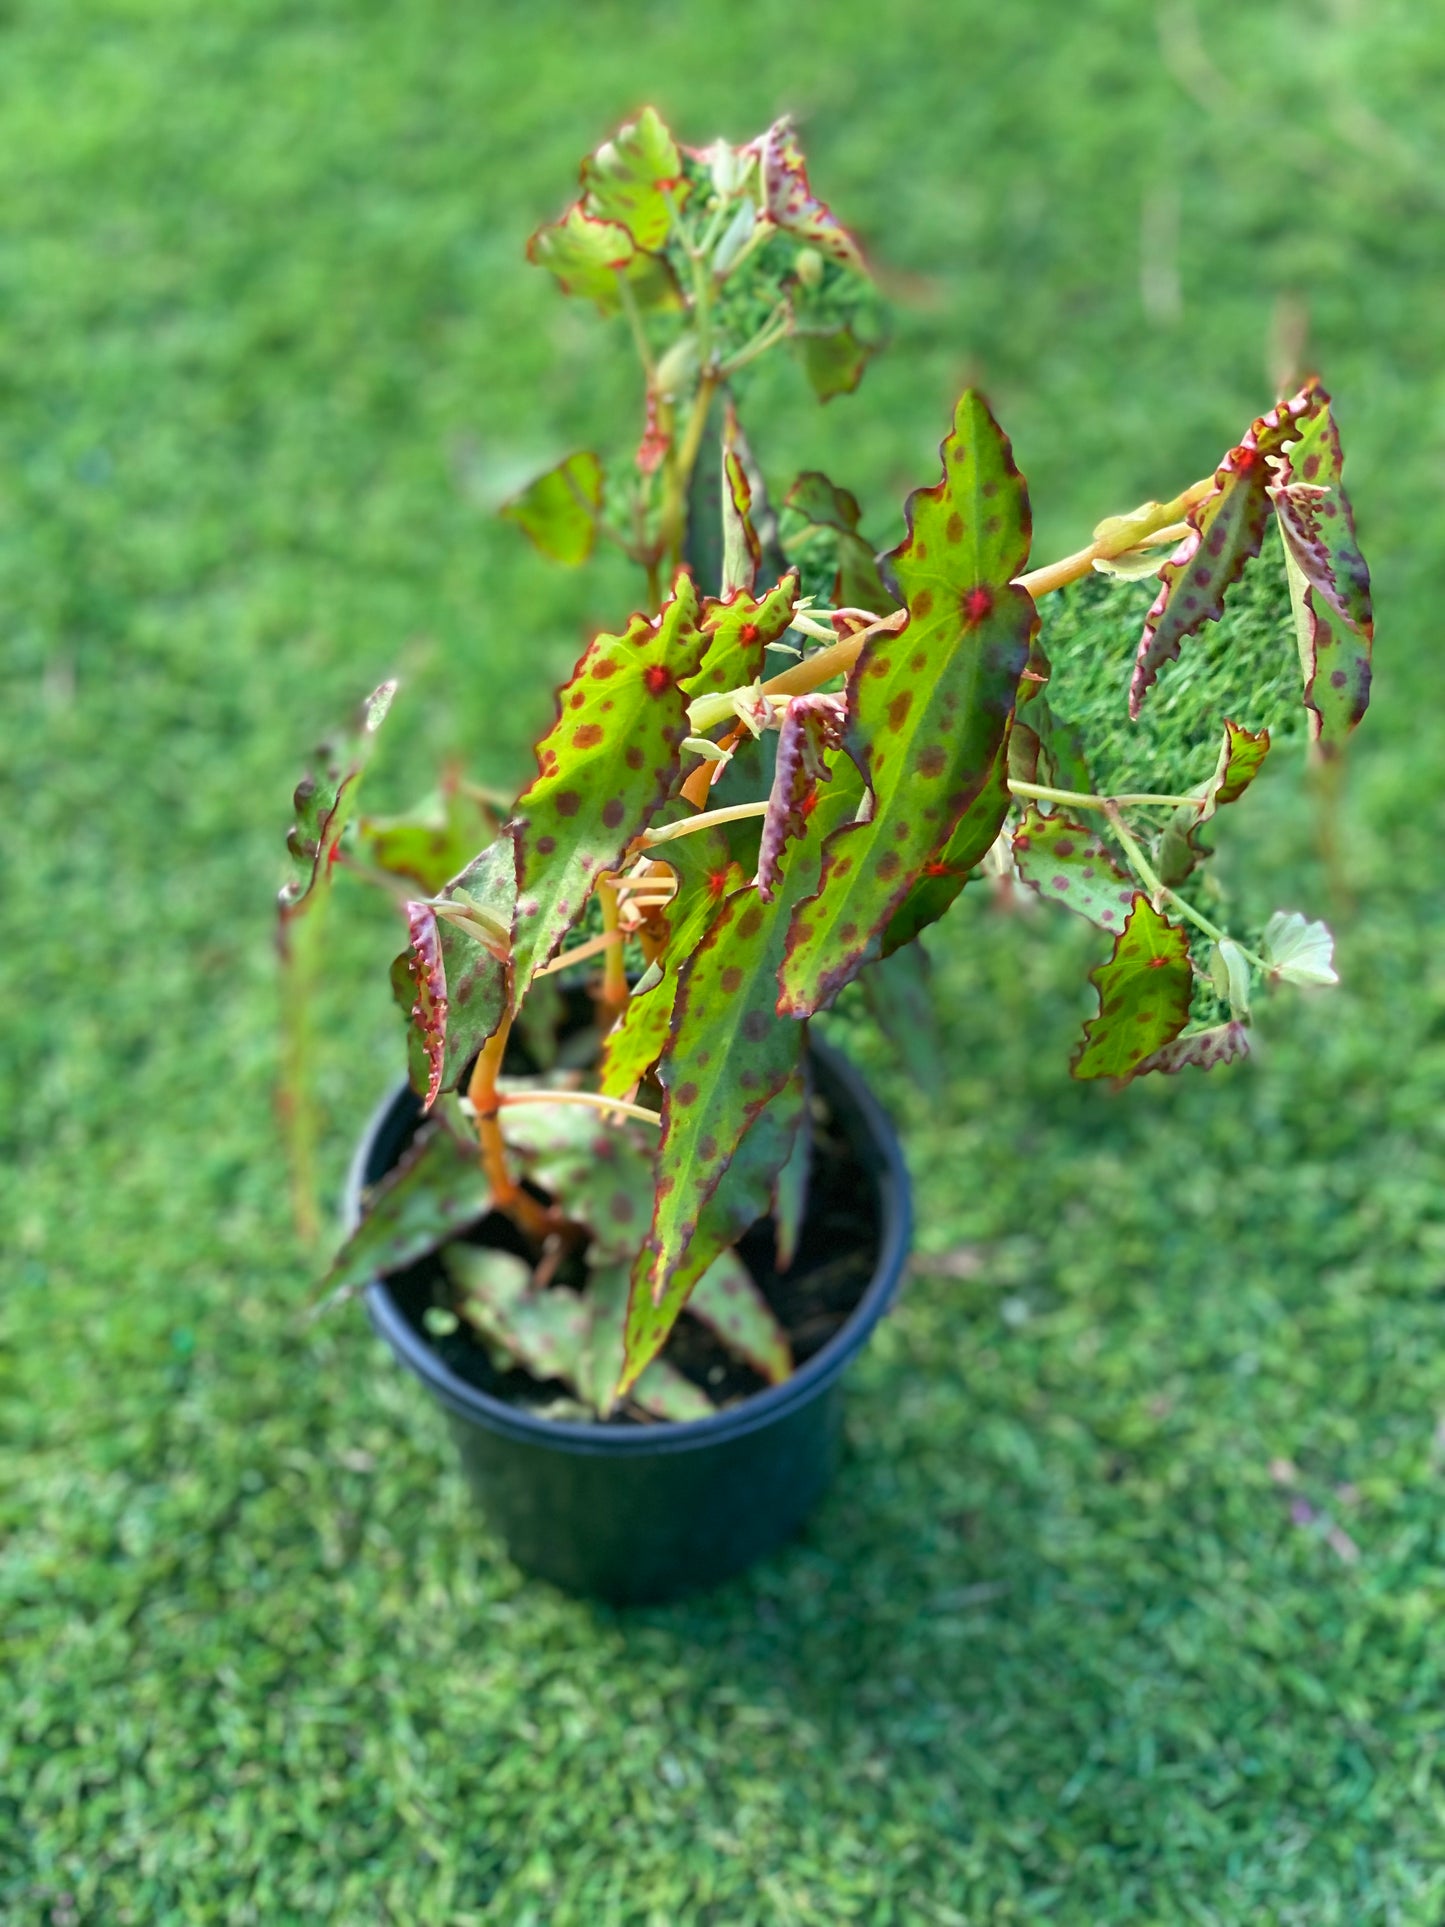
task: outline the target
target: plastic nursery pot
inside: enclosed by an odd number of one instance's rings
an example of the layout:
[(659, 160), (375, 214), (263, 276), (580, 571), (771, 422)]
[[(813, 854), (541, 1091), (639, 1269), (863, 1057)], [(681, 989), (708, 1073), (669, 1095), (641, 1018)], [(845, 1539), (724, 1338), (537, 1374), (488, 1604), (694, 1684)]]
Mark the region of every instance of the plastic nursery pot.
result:
[[(834, 1050), (812, 1043), (815, 1175), (796, 1255), (783, 1279), (824, 1280), (846, 1274), (847, 1304), (793, 1334), (797, 1369), (785, 1383), (754, 1392), (709, 1417), (685, 1423), (581, 1422), (548, 1418), (487, 1385), (502, 1386), (484, 1351), (467, 1339), (436, 1339), (422, 1322), (439, 1274), (434, 1259), (372, 1283), (366, 1296), (374, 1328), (445, 1409), (474, 1493), (518, 1565), (570, 1591), (619, 1603), (663, 1600), (733, 1575), (792, 1536), (830, 1483), (836, 1464), (841, 1431), (842, 1375), (891, 1301), (907, 1255), (911, 1218), (909, 1182), (895, 1132), (857, 1072)], [(345, 1205), (348, 1227), (357, 1221), (363, 1191), (396, 1163), (418, 1123), (418, 1101), (404, 1084), (375, 1113), (352, 1164)], [(770, 1298), (779, 1285), (771, 1223), (765, 1220), (744, 1238), (739, 1249)], [(473, 1235), (505, 1244), (510, 1227), (495, 1213)]]

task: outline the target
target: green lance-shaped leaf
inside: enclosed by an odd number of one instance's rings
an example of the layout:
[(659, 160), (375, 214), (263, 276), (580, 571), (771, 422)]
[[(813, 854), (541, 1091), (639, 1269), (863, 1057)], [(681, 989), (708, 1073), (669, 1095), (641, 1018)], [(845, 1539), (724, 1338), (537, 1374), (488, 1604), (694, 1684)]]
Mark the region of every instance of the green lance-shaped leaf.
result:
[(1127, 1081), (1144, 1061), (1173, 1041), (1188, 1021), (1192, 977), (1187, 936), (1182, 928), (1169, 924), (1140, 893), (1110, 959), (1090, 974), (1100, 994), (1100, 1014), (1085, 1024), (1083, 1041), (1071, 1065), (1072, 1075), (1081, 1079), (1108, 1077)]
[(454, 1089), (481, 1045), (496, 1031), (506, 1007), (507, 979), (505, 940), (516, 906), (515, 851), (510, 831), (499, 837), (456, 877), (443, 898), (470, 927), (424, 903), (406, 904), (410, 944), (391, 966), (393, 996), (408, 1018), (408, 1060), (411, 1085), (430, 1106), (439, 1091)]
[(360, 782), (373, 748), (375, 736), (388, 711), (397, 686), (393, 680), (380, 685), (363, 704), (350, 727), (316, 750), (315, 765), (297, 786), (292, 800), (297, 818), (287, 837), (287, 847), (293, 860), (294, 874), (279, 893), (281, 951), (286, 951), (294, 919), (313, 906), (330, 881), (341, 839), (354, 808)]
[(812, 193), (804, 158), (790, 117), (782, 117), (750, 147), (758, 156), (764, 212), (790, 235), (857, 273), (866, 274), (865, 263), (856, 239), (837, 221), (830, 208)]
[(409, 879), (428, 895), (435, 895), (462, 870), (482, 846), (490, 843), (501, 829), (503, 816), (492, 798), (451, 771), (444, 778), (439, 792), (407, 813), (384, 818), (362, 817), (357, 822), (358, 839), (372, 865), (389, 875)]
[(1220, 807), (1237, 800), (1252, 783), (1270, 749), (1269, 731), (1252, 732), (1226, 719), (1219, 758), (1213, 775), (1194, 792), (1203, 798), (1201, 807), (1182, 806), (1174, 812), (1157, 843), (1156, 864), (1160, 878), (1171, 887), (1177, 886), (1209, 852), (1197, 843), (1198, 832), (1217, 812)]
[(570, 455), (500, 507), (501, 516), (516, 523), (542, 553), (566, 566), (580, 566), (593, 554), (604, 495), (604, 478), (600, 459), (588, 450)]
[(910, 944), (868, 966), (859, 979), (870, 1014), (892, 1048), (905, 1074), (925, 1095), (936, 1098), (942, 1094), (945, 1054), (939, 1027), (928, 956), (921, 945)]
[(513, 999), (518, 1007), (534, 971), (552, 958), (568, 929), (580, 916), (600, 874), (616, 864), (626, 846), (648, 826), (676, 782), (687, 725), (683, 684), (698, 671), (707, 641), (697, 624), (698, 603), (690, 578), (681, 571), (656, 623), (636, 616), (623, 635), (595, 638), (560, 694), (559, 720), (537, 748), (539, 776), (519, 800), (516, 833), (519, 896), (513, 934)]
[(1058, 903), (1116, 935), (1123, 930), (1136, 899), (1137, 887), (1117, 864), (1107, 844), (1093, 831), (1062, 814), (1046, 815), (1031, 806), (1013, 836), (1013, 857), (1020, 876), (1041, 896)]
[[(626, 1325), (630, 1290), (630, 1263), (616, 1263), (591, 1269), (586, 1294), (590, 1317), (590, 1333), (585, 1362), (586, 1383), (582, 1393), (603, 1417), (612, 1411), (624, 1365)], [(704, 1392), (664, 1359), (656, 1357), (629, 1388), (632, 1401), (656, 1417), (679, 1423), (709, 1416), (715, 1408)]]
[(598, 1083), (604, 1095), (624, 1096), (653, 1068), (666, 1044), (681, 970), (702, 939), (726, 897), (743, 887), (751, 870), (737, 861), (733, 844), (721, 827), (658, 845), (656, 857), (673, 871), (677, 882), (674, 897), (664, 912), (670, 932), (659, 962), (660, 976), (650, 988), (630, 998), (625, 1013), (606, 1038)]
[(656, 110), (649, 106), (584, 161), (581, 175), (590, 213), (625, 227), (639, 248), (653, 253), (661, 249), (668, 236), (673, 218), (668, 199), (680, 209), (691, 191), (677, 144)]
[(1239, 577), (1247, 561), (1259, 552), (1271, 506), (1272, 461), (1299, 432), (1299, 424), (1318, 407), (1317, 391), (1308, 388), (1255, 422), (1240, 444), (1228, 452), (1217, 469), (1212, 492), (1188, 511), (1189, 533), (1160, 570), (1162, 587), (1147, 616), (1128, 697), (1130, 715), (1137, 719), (1144, 697), (1166, 662), (1177, 659), (1184, 641), (1222, 614), (1225, 592)]
[(838, 606), (868, 609), (881, 614), (892, 610), (898, 605), (883, 580), (874, 552), (860, 531), (861, 509), (852, 493), (833, 484), (821, 471), (806, 471), (798, 477), (784, 501), (815, 526), (833, 530), (837, 538), (838, 572), (835, 583), (835, 599)]
[(362, 1219), (336, 1256), (322, 1286), (333, 1297), (362, 1289), (376, 1277), (390, 1275), (445, 1245), (487, 1214), (491, 1202), (475, 1145), (459, 1112), (448, 1112), (425, 1122), (396, 1166), (366, 1194)]
[(1008, 775), (1010, 733), (979, 790), (968, 806), (943, 849), (927, 861), (885, 929), (879, 954), (886, 960), (945, 914), (956, 900), (995, 838), (1011, 804)]
[(1319, 603), (1368, 642), (1374, 633), (1369, 571), (1358, 545), (1352, 507), (1342, 483), (1343, 459), (1339, 436), (1324, 389), (1314, 388), (1317, 410), (1301, 424), (1299, 436), (1286, 450), (1283, 482), (1271, 489), (1284, 540)]
[[(799, 1137), (808, 1135), (806, 1068), (800, 1063), (777, 1093), (749, 1122), (715, 1188), (700, 1207), (696, 1229), (658, 1296), (654, 1297), (647, 1251), (634, 1266), (628, 1309), (625, 1367), (620, 1388), (625, 1391), (658, 1355), (701, 1275), (767, 1211), (792, 1164)], [(785, 1226), (779, 1225), (779, 1269), (783, 1268)]]
[(1322, 758), (1336, 757), (1368, 708), (1372, 675), (1372, 629), (1366, 632), (1340, 615), (1336, 607), (1307, 576), (1287, 538), (1284, 553), (1311, 741)]
[(1184, 1033), (1135, 1065), (1135, 1076), (1154, 1072), (1173, 1074), (1190, 1067), (1207, 1071), (1218, 1065), (1247, 1058), (1250, 1050), (1248, 1031), (1242, 1021), (1232, 1020), (1221, 1025)]
[[(891, 558), (910, 616), (901, 631), (876, 634), (866, 644), (848, 682), (848, 747), (875, 795), (872, 817), (837, 830), (826, 848), (819, 894), (795, 911), (781, 978), (780, 1011), (802, 1018), (828, 1003), (865, 963), (881, 954), (890, 924), (931, 862), (947, 860), (952, 871), (966, 873), (997, 838), (1008, 803), (999, 765), (1036, 615), (1032, 599), (1013, 582), (1027, 562), (1031, 527), (1027, 493), (1007, 441), (979, 395), (969, 390), (958, 404), (952, 433), (942, 446), (943, 479), (909, 498), (909, 537)], [(967, 849), (958, 849), (954, 835), (968, 817)]]
[(724, 1344), (770, 1383), (781, 1383), (792, 1374), (793, 1360), (787, 1333), (736, 1251), (727, 1251), (713, 1261), (694, 1287), (685, 1309), (710, 1329)]
[(553, 273), (564, 293), (592, 300), (605, 315), (620, 311), (619, 279), (624, 278), (637, 306), (658, 311), (681, 307), (681, 298), (671, 272), (663, 258), (638, 249), (628, 229), (619, 223), (596, 218), (579, 202), (570, 207), (560, 220), (537, 229), (527, 246), (527, 259)]

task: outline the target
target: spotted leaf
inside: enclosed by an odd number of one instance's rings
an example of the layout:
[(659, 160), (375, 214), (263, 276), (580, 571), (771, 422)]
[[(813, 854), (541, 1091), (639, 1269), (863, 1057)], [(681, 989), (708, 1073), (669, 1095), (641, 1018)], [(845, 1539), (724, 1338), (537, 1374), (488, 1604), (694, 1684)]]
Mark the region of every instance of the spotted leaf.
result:
[(663, 258), (638, 249), (625, 225), (593, 216), (579, 201), (559, 220), (539, 228), (527, 245), (527, 259), (553, 273), (564, 293), (592, 300), (605, 315), (620, 311), (619, 280), (624, 277), (636, 303), (645, 309), (674, 309), (682, 305), (676, 284)]
[(1200, 807), (1185, 805), (1176, 810), (1159, 838), (1156, 850), (1156, 866), (1162, 880), (1172, 887), (1183, 881), (1208, 851), (1197, 843), (1198, 832), (1216, 814), (1219, 807), (1237, 800), (1252, 783), (1270, 749), (1269, 731), (1251, 732), (1226, 719), (1222, 745), (1214, 774), (1195, 792), (1202, 798)]
[(330, 881), (341, 839), (355, 805), (358, 789), (378, 731), (388, 712), (397, 684), (393, 681), (382, 684), (368, 697), (349, 728), (316, 749), (313, 767), (297, 785), (292, 802), (297, 816), (286, 842), (295, 873), (282, 889), (278, 901), (282, 950), (286, 950), (294, 920), (314, 903)]
[(805, 1071), (800, 1065), (750, 1122), (715, 1187), (700, 1207), (696, 1230), (656, 1298), (651, 1287), (651, 1269), (644, 1258), (634, 1265), (628, 1309), (624, 1390), (645, 1370), (664, 1345), (699, 1278), (720, 1255), (729, 1249), (768, 1209), (775, 1189), (792, 1165), (799, 1138), (807, 1135)]
[[(909, 613), (902, 630), (875, 635), (865, 645), (848, 683), (847, 745), (875, 796), (871, 817), (837, 829), (826, 847), (819, 894), (794, 912), (781, 979), (780, 1011), (802, 1017), (828, 1003), (865, 963), (880, 955), (892, 920), (932, 861), (963, 874), (988, 850), (1002, 826), (1008, 799), (999, 764), (1036, 617), (1031, 597), (1013, 582), (1027, 561), (1031, 526), (1027, 493), (1006, 439), (979, 395), (969, 390), (959, 402), (952, 432), (943, 445), (943, 478), (935, 487), (915, 492), (908, 505), (909, 536), (891, 558)], [(966, 849), (955, 848), (955, 834), (967, 819)]]
[(780, 875), (782, 855), (788, 842), (804, 836), (809, 816), (816, 806), (819, 782), (828, 781), (832, 755), (842, 744), (844, 703), (840, 696), (815, 693), (790, 699), (785, 708), (779, 731), (774, 776), (761, 834), (757, 878), (757, 892), (764, 903), (772, 902)]
[(770, 1383), (782, 1383), (792, 1374), (793, 1360), (787, 1333), (736, 1251), (727, 1251), (714, 1260), (694, 1286), (685, 1310), (709, 1328), (732, 1351)]
[[(603, 1417), (612, 1411), (623, 1369), (631, 1264), (621, 1263), (591, 1269), (585, 1294), (591, 1323), (584, 1367), (583, 1395)], [(710, 1415), (715, 1408), (704, 1392), (665, 1359), (654, 1358), (630, 1388), (630, 1400), (654, 1417), (683, 1423)]]
[(567, 566), (578, 566), (592, 555), (603, 502), (604, 480), (600, 459), (588, 450), (572, 454), (501, 507), (501, 516), (516, 523), (542, 553)]
[(1105, 842), (1095, 832), (1062, 814), (1045, 815), (1031, 806), (1013, 836), (1012, 845), (1015, 865), (1022, 879), (1043, 896), (1117, 935), (1124, 928), (1135, 901), (1137, 887), (1119, 867)]
[(650, 1223), (654, 1177), (653, 1147), (641, 1138), (638, 1126), (608, 1119), (590, 1106), (536, 1103), (503, 1108), (503, 1136), (527, 1176), (546, 1192), (569, 1219), (592, 1233), (591, 1255), (600, 1262), (632, 1261)]
[(1146, 620), (1131, 684), (1129, 703), (1131, 717), (1138, 718), (1143, 699), (1165, 663), (1178, 658), (1183, 641), (1222, 615), (1225, 592), (1239, 577), (1248, 559), (1258, 554), (1271, 508), (1272, 461), (1300, 431), (1300, 423), (1317, 409), (1319, 391), (1309, 387), (1255, 422), (1240, 444), (1229, 451), (1217, 469), (1211, 493), (1188, 511), (1189, 532), (1159, 572), (1163, 584)]
[(460, 1112), (449, 1111), (425, 1122), (394, 1168), (365, 1194), (362, 1218), (337, 1254), (322, 1286), (332, 1296), (348, 1294), (366, 1287), (374, 1278), (391, 1275), (449, 1242), (482, 1218), (490, 1208), (490, 1198), (477, 1153)]
[(1358, 545), (1352, 507), (1342, 485), (1343, 459), (1339, 437), (1324, 390), (1316, 389), (1317, 410), (1301, 424), (1298, 439), (1289, 446), (1283, 468), (1284, 482), (1271, 489), (1284, 540), (1321, 607), (1328, 607), (1336, 618), (1369, 641), (1374, 633), (1369, 571)]
[(996, 756), (986, 779), (962, 815), (944, 848), (926, 862), (898, 909), (892, 914), (883, 936), (879, 954), (886, 960), (948, 912), (994, 841), (1012, 801), (1008, 785), (1008, 744)]
[(691, 191), (677, 144), (656, 110), (648, 105), (634, 121), (625, 124), (582, 164), (582, 179), (589, 211), (600, 219), (623, 225), (639, 248), (653, 253), (663, 248), (673, 220), (669, 202), (681, 209)]
[(1190, 1067), (1209, 1070), (1220, 1064), (1243, 1059), (1249, 1055), (1250, 1047), (1248, 1031), (1242, 1022), (1235, 1020), (1213, 1027), (1184, 1033), (1135, 1065), (1134, 1076), (1154, 1072), (1173, 1074)]
[[(431, 1105), (438, 1091), (454, 1089), (483, 1043), (496, 1031), (506, 1007), (507, 973), (504, 941), (516, 904), (515, 855), (511, 834), (500, 836), (455, 877), (443, 899), (473, 923), (468, 929), (427, 904), (407, 904), (410, 945), (392, 964), (391, 981), (395, 999), (409, 1019), (408, 1044), (411, 1086)], [(486, 931), (489, 942), (474, 932)]]
[(586, 1382), (586, 1367), (592, 1320), (582, 1294), (564, 1287), (532, 1290), (530, 1266), (509, 1252), (469, 1244), (452, 1244), (443, 1255), (446, 1268), (456, 1290), (459, 1311), (486, 1341), (541, 1382), (558, 1380), (579, 1391)]
[(760, 599), (743, 590), (724, 600), (709, 598), (702, 603), (700, 623), (707, 639), (700, 670), (684, 685), (689, 702), (704, 694), (719, 694), (751, 684), (761, 675), (767, 646), (784, 635), (791, 622), (798, 588), (798, 576), (790, 573)]
[(1083, 1040), (1070, 1069), (1080, 1079), (1107, 1077), (1124, 1080), (1135, 1074), (1143, 1062), (1172, 1042), (1183, 1028), (1189, 1015), (1191, 979), (1188, 939), (1183, 929), (1168, 923), (1141, 892), (1108, 961), (1090, 974), (1100, 994), (1100, 1014), (1086, 1023)]
[(518, 901), (513, 934), (513, 999), (519, 1005), (534, 971), (553, 957), (569, 927), (579, 919), (600, 873), (616, 864), (624, 849), (652, 820), (679, 776), (681, 744), (687, 734), (685, 681), (697, 673), (707, 641), (697, 624), (698, 601), (689, 576), (679, 572), (672, 595), (655, 622), (636, 616), (623, 635), (596, 637), (561, 690), (558, 722), (538, 746), (539, 775), (519, 800), (517, 822)]
[(758, 158), (765, 213), (790, 235), (857, 273), (867, 272), (857, 240), (837, 221), (830, 208), (812, 193), (805, 162), (791, 119), (783, 116), (750, 147)]

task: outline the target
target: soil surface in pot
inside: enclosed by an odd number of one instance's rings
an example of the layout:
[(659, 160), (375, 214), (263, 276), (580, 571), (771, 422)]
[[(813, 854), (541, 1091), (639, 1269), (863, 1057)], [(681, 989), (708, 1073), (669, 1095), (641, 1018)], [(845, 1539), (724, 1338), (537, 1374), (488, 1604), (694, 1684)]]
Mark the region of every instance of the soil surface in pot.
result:
[[(841, 1328), (859, 1301), (879, 1260), (880, 1228), (875, 1185), (833, 1119), (825, 1097), (815, 1091), (812, 1102), (812, 1163), (807, 1202), (797, 1253), (786, 1272), (777, 1269), (774, 1227), (764, 1218), (741, 1239), (737, 1250), (789, 1335), (796, 1367), (806, 1362)], [(483, 1343), (464, 1324), (445, 1336), (428, 1331), (425, 1315), (430, 1307), (452, 1308), (451, 1287), (439, 1261), (433, 1257), (390, 1276), (389, 1287), (403, 1315), (455, 1374), (480, 1390), (518, 1406), (541, 1408), (571, 1400), (568, 1388), (556, 1381), (541, 1383), (519, 1369), (498, 1369)], [(723, 1346), (705, 1326), (684, 1311), (662, 1354), (721, 1407), (766, 1389), (766, 1381)], [(493, 1212), (470, 1233), (472, 1241), (528, 1255), (510, 1221)], [(557, 1283), (581, 1283), (580, 1263), (577, 1271), (559, 1270)], [(621, 1413), (608, 1422), (628, 1425), (638, 1420)]]

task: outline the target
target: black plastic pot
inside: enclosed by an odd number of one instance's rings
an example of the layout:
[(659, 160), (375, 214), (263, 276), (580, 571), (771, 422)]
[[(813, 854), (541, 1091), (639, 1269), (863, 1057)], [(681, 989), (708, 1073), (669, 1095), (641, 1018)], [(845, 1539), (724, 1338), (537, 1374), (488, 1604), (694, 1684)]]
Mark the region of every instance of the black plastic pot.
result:
[[(856, 1202), (876, 1223), (876, 1259), (866, 1286), (846, 1321), (790, 1378), (700, 1421), (635, 1425), (551, 1420), (488, 1393), (455, 1372), (440, 1355), (403, 1291), (379, 1278), (367, 1291), (373, 1327), (445, 1408), (474, 1492), (518, 1565), (569, 1590), (618, 1603), (655, 1601), (713, 1584), (739, 1571), (792, 1536), (829, 1484), (836, 1465), (841, 1427), (841, 1376), (889, 1304), (903, 1269), (911, 1230), (910, 1187), (895, 1132), (857, 1072), (834, 1049), (812, 1044), (813, 1081), (856, 1165)], [(363, 1190), (393, 1166), (412, 1134), (419, 1113), (415, 1096), (403, 1085), (375, 1113), (352, 1164), (345, 1205), (348, 1227), (357, 1221)], [(806, 1258), (809, 1226), (805, 1217), (798, 1261)]]

